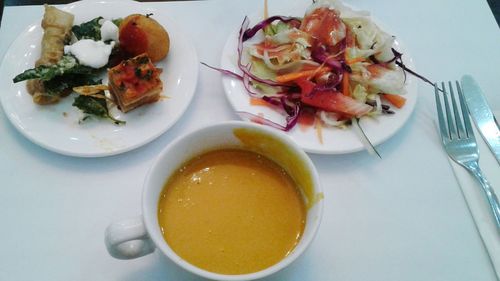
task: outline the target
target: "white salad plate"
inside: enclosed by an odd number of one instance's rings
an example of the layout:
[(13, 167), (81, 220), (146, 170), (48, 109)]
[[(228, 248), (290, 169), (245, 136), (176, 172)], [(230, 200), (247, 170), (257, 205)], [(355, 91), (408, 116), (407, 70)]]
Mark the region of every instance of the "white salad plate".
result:
[[(41, 18), (25, 29), (12, 44), (6, 53), (0, 68), (1, 101), (5, 114), (17, 130), (33, 142), (49, 150), (66, 155), (82, 157), (97, 157), (113, 155), (129, 151), (148, 143), (167, 131), (183, 114), (193, 98), (198, 77), (198, 59), (194, 46), (170, 17), (163, 11), (149, 8), (144, 4), (132, 1), (114, 0), (86, 0), (65, 5), (60, 8), (75, 15), (75, 24), (79, 24), (99, 16), (109, 19), (122, 18), (135, 13), (144, 14), (153, 13), (152, 17), (166, 29), (170, 38), (170, 50), (167, 58), (157, 63), (157, 67), (163, 69), (161, 76), (163, 87), (162, 98), (156, 103), (146, 105), (124, 114), (115, 108), (110, 110), (112, 117), (126, 121), (126, 125), (117, 125), (106, 119), (92, 118), (80, 122), (84, 114), (77, 108), (72, 106), (75, 94), (65, 97), (58, 104), (41, 106), (33, 103), (32, 98), (26, 89), (26, 82), (13, 83), (12, 79), (18, 74), (33, 67), (40, 54), (40, 47), (43, 30), (40, 25)], [(103, 72), (103, 82), (107, 82), (106, 76)]]
[[(320, 137), (313, 126), (302, 127), (298, 124), (286, 133), (307, 152), (319, 154), (343, 154), (355, 152), (365, 149), (361, 139), (351, 127), (344, 129), (323, 126)], [(365, 134), (373, 145), (378, 145), (390, 138), (404, 125), (411, 115), (415, 106), (417, 98), (417, 87), (416, 78), (407, 72), (406, 79), (406, 104), (400, 109), (390, 106), (396, 114), (388, 115), (382, 115), (375, 118), (364, 117), (360, 119), (359, 123)], [(276, 123), (286, 125), (285, 116), (273, 109), (266, 106), (250, 105), (250, 98), (242, 82), (236, 78), (222, 74), (223, 85), (227, 98), (235, 111), (240, 112), (246, 112), (261, 116)], [(237, 50), (240, 25), (231, 34), (224, 47), (221, 58), (221, 68), (230, 71), (241, 74), (237, 64), (238, 55)], [(302, 18), (311, 2), (304, 0), (301, 5), (268, 12), (269, 16), (274, 15), (293, 16)], [(396, 37), (396, 41), (393, 47), (403, 54), (403, 61), (406, 66), (414, 70), (413, 60), (402, 43)], [(249, 28), (263, 20), (263, 13), (255, 13), (249, 16), (250, 22)], [(383, 30), (391, 34), (389, 30), (372, 16), (370, 18)], [(258, 34), (252, 40), (260, 35)]]

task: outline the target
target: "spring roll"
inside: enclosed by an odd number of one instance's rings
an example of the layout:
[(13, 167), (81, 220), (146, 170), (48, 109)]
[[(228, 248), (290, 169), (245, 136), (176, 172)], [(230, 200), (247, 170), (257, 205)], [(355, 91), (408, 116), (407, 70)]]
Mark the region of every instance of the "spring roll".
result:
[[(45, 5), (45, 13), (41, 25), (44, 31), (44, 32), (41, 44), (41, 56), (36, 62), (36, 66), (43, 65), (51, 65), (57, 63), (64, 54), (64, 43), (71, 35), (71, 30), (74, 20), (74, 16), (70, 13), (60, 10), (52, 6)], [(33, 101), (38, 104), (49, 104), (57, 102), (60, 98), (59, 96), (46, 95), (43, 82), (37, 79), (27, 81), (27, 90), (33, 97)]]

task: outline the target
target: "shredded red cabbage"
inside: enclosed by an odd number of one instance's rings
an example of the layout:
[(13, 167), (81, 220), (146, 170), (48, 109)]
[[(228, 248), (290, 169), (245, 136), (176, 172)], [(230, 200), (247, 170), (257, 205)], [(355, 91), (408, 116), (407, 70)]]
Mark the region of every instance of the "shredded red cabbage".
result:
[[(293, 86), (262, 78), (254, 75), (251, 71), (250, 65), (244, 65), (242, 62), (243, 42), (251, 38), (260, 30), (271, 23), (276, 20), (280, 20), (285, 22), (296, 21), (300, 23), (299, 19), (287, 17), (275, 16), (258, 24), (252, 28), (248, 29), (249, 24), (249, 20), (246, 16), (239, 31), (238, 46), (238, 66), (243, 74), (241, 75), (231, 71), (210, 66), (204, 62), (202, 64), (223, 74), (234, 77), (242, 81), (247, 92), (251, 96), (261, 98), (267, 102), (282, 109), (287, 114), (286, 118), (286, 125), (283, 126), (265, 118), (248, 112), (237, 112), (241, 117), (285, 131), (288, 131), (296, 125), (301, 109), (300, 97), (300, 93), (296, 93), (290, 90)], [(253, 81), (276, 87), (282, 87), (283, 92), (274, 97), (262, 96), (252, 90), (252, 83)]]
[(227, 75), (232, 76), (240, 80), (243, 80), (243, 76), (240, 75), (234, 72), (224, 69), (214, 67), (207, 64), (203, 62), (201, 62), (201, 64), (206, 66), (212, 69)]
[(343, 74), (339, 74), (341, 75), (333, 75), (333, 77), (331, 80), (324, 84), (320, 85), (316, 85), (313, 90), (314, 91), (338, 91), (338, 87), (342, 80)]
[[(243, 40), (244, 34), (245, 34), (244, 30), (247, 30), (249, 25), (249, 21), (248, 17), (245, 17), (242, 24), (239, 32), (238, 49), (238, 66), (241, 71), (246, 75), (248, 75), (251, 79), (261, 83), (263, 83), (267, 85), (274, 86), (289, 87), (289, 85), (282, 83), (281, 83), (267, 79), (264, 79), (260, 78), (252, 73), (251, 73), (250, 69), (248, 65), (243, 65), (242, 61), (243, 43), (243, 42), (247, 40)], [(247, 38), (248, 39), (251, 37)]]
[[(280, 124), (270, 120), (262, 116), (247, 112), (237, 112), (242, 118), (278, 129), (288, 131), (294, 127), (298, 121), (300, 113), (308, 106), (301, 103), (301, 92), (295, 84), (289, 83), (281, 83), (273, 80), (261, 78), (253, 74), (251, 70), (251, 63), (243, 64), (243, 53), (244, 43), (254, 37), (257, 33), (270, 25), (277, 20), (288, 24), (294, 27), (299, 27), (301, 24), (301, 20), (293, 17), (279, 16), (273, 16), (264, 20), (249, 28), (250, 22), (247, 16), (244, 18), (239, 31), (237, 53), (238, 51), (238, 68), (242, 71), (241, 75), (231, 71), (210, 66), (202, 62), (202, 64), (223, 74), (234, 77), (242, 81), (249, 96), (256, 98), (260, 98), (269, 104), (281, 110), (285, 117), (286, 124)], [(334, 51), (319, 43), (315, 43), (311, 48), (311, 58), (316, 62), (327, 66), (332, 69), (329, 75), (322, 77), (318, 84), (307, 90), (312, 94), (327, 91), (338, 92), (345, 71), (352, 74), (352, 70), (343, 57), (339, 55), (346, 51), (347, 45), (346, 40), (343, 40), (334, 47)], [(392, 48), (394, 56), (392, 59), (386, 62), (379, 62), (373, 54), (370, 58), (374, 64), (383, 64), (394, 63), (403, 69), (406, 78), (406, 72), (407, 72), (434, 86), (434, 84), (428, 79), (405, 66), (403, 62), (401, 53)], [(253, 87), (255, 83), (260, 83), (274, 87), (280, 87), (278, 95), (268, 96), (257, 93)], [(388, 105), (382, 105), (382, 112), (386, 114), (395, 114)], [(367, 102), (367, 104), (374, 106), (372, 102)], [(331, 55), (333, 51), (337, 55)]]
[[(402, 58), (402, 53), (399, 52), (393, 48), (391, 48), (392, 51), (395, 57), (386, 63), (389, 63), (394, 61), (396, 65), (397, 65), (402, 68), (405, 72), (406, 73), (407, 72), (411, 74), (434, 87), (434, 83), (425, 77), (417, 73), (409, 68), (403, 63)], [(439, 89), (440, 91), (442, 90), (440, 89)]]
[[(283, 110), (290, 116), (292, 116), (294, 115), (296, 110), (294, 105), (292, 101), (286, 96), (281, 96), (280, 99), (282, 106)], [(291, 103), (292, 103), (292, 105), (288, 104)]]
[[(231, 71), (210, 66), (204, 63), (201, 64), (218, 71), (226, 75), (232, 76), (242, 81), (247, 92), (251, 97), (260, 98), (271, 105), (281, 109), (285, 115), (286, 125), (279, 124), (262, 116), (247, 112), (236, 112), (243, 118), (284, 131), (288, 131), (295, 126), (302, 110), (301, 95), (296, 86), (258, 77), (251, 72), (251, 64), (244, 65), (242, 61), (243, 57), (243, 43), (254, 36), (261, 30), (275, 21), (290, 22), (297, 21), (300, 25), (300, 20), (296, 18), (279, 16), (273, 16), (249, 28), (249, 18), (245, 17), (239, 30), (238, 47), (238, 66), (243, 74), (241, 75)], [(332, 74), (328, 79), (326, 83), (315, 85), (311, 93), (327, 91), (338, 91), (338, 87), (342, 80), (344, 71), (348, 72), (352, 72), (351, 68), (341, 59), (339, 60), (329, 53), (324, 45), (312, 45), (311, 54), (312, 59), (317, 62), (326, 65), (332, 69)], [(256, 82), (275, 87), (281, 87), (281, 92), (274, 96), (263, 96), (253, 90), (252, 82)], [(393, 49), (394, 58), (384, 63), (389, 63), (394, 62), (404, 70), (427, 82), (433, 84), (429, 80), (411, 70), (404, 65), (402, 61), (402, 54)], [(339, 47), (340, 51), (345, 51), (346, 46), (344, 41)], [(388, 109), (383, 108), (385, 113), (389, 114), (394, 113)], [(373, 57), (371, 58), (374, 63), (380, 63)]]
[(280, 97), (278, 96), (271, 96), (273, 97), (267, 96), (263, 96), (262, 99), (268, 103), (274, 106), (281, 107), (282, 103)]
[(341, 62), (337, 60), (329, 54), (328, 53), (324, 45), (316, 45), (316, 44), (312, 46), (311, 52), (311, 56), (313, 60), (319, 63), (323, 63), (328, 66), (332, 68), (333, 69), (331, 70), (342, 71), (343, 68)]
[(245, 74), (243, 76), (243, 84), (245, 88), (245, 89), (250, 96), (253, 97), (257, 98), (261, 98), (261, 96), (260, 94), (253, 91), (252, 88), (252, 82), (249, 76)]
[(243, 42), (246, 41), (254, 36), (258, 31), (263, 29), (268, 26), (273, 22), (277, 20), (287, 23), (295, 21), (299, 23), (297, 24), (300, 25), (301, 21), (297, 18), (293, 17), (279, 16), (272, 16), (260, 22), (253, 27), (245, 30), (245, 31), (242, 37)]
[(300, 102), (296, 102), (292, 114), (289, 113), (289, 116), (286, 117), (286, 120), (287, 124), (285, 128), (285, 131), (288, 131), (295, 126), (298, 121), (299, 116), (302, 109), (301, 107), (301, 103)]
[(247, 119), (251, 121), (265, 125), (284, 131), (288, 131), (295, 126), (298, 120), (299, 115), (300, 111), (300, 105), (297, 105), (297, 108), (294, 115), (292, 116), (287, 116), (286, 119), (287, 124), (284, 126), (258, 115), (252, 113), (239, 111), (237, 112), (242, 118)]

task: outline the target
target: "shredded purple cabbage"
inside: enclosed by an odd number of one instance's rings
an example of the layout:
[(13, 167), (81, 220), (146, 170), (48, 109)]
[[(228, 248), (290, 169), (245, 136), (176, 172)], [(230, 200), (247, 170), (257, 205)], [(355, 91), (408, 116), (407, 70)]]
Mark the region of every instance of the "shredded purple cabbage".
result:
[[(288, 17), (275, 16), (258, 24), (252, 28), (248, 29), (249, 21), (246, 16), (239, 31), (238, 46), (238, 66), (243, 74), (241, 75), (231, 71), (214, 67), (202, 62), (202, 64), (223, 74), (234, 77), (242, 81), (247, 92), (252, 97), (261, 98), (267, 102), (282, 109), (287, 114), (286, 118), (286, 125), (283, 126), (265, 118), (248, 112), (237, 112), (241, 117), (249, 119), (284, 131), (288, 131), (296, 125), (301, 109), (300, 98), (300, 94), (290, 90), (294, 86), (258, 77), (251, 72), (250, 65), (243, 65), (242, 60), (243, 42), (251, 38), (260, 30), (274, 21), (279, 20), (286, 22), (294, 21), (295, 20), (301, 22), (297, 19)], [(252, 90), (252, 83), (253, 81), (276, 87), (282, 87), (283, 91), (276, 96), (270, 97), (266, 96), (262, 96)]]
[(206, 66), (223, 74), (225, 74), (229, 76), (232, 76), (238, 79), (243, 81), (243, 76), (240, 75), (234, 72), (224, 69), (214, 67), (207, 64), (203, 62), (201, 62), (201, 64)]
[(285, 131), (288, 131), (295, 126), (298, 121), (299, 116), (302, 109), (301, 104), (300, 102), (296, 102), (292, 114), (288, 114), (290, 115), (286, 117), (286, 120), (287, 124), (285, 128)]
[[(402, 58), (402, 53), (399, 52), (393, 48), (391, 48), (392, 51), (395, 57), (386, 63), (389, 63), (394, 61), (396, 65), (397, 65), (403, 69), (405, 73), (407, 72), (413, 75), (418, 78), (434, 87), (434, 83), (425, 77), (417, 73), (409, 68), (403, 63)], [(441, 89), (438, 90), (442, 91)]]
[(337, 60), (329, 54), (328, 53), (324, 45), (318, 45), (312, 47), (311, 54), (312, 59), (317, 62), (322, 64), (323, 63), (328, 66), (332, 68), (332, 70), (338, 71), (342, 71), (343, 68), (341, 62)]
[(277, 20), (281, 21), (285, 23), (296, 21), (300, 26), (301, 21), (297, 18), (293, 17), (279, 16), (272, 16), (260, 22), (253, 27), (245, 30), (242, 37), (243, 42), (244, 42), (253, 37), (258, 31), (263, 29), (268, 26), (273, 22)]
[[(282, 110), (282, 113), (286, 115), (285, 119), (286, 125), (279, 124), (262, 116), (247, 112), (237, 112), (242, 118), (285, 131), (288, 131), (294, 127), (298, 121), (300, 114), (303, 109), (301, 101), (301, 93), (297, 86), (286, 83), (281, 83), (273, 80), (261, 78), (253, 74), (251, 70), (251, 63), (246, 64), (242, 63), (244, 43), (254, 37), (257, 33), (270, 25), (275, 21), (280, 21), (297, 27), (301, 25), (301, 20), (293, 17), (279, 16), (273, 16), (264, 20), (249, 28), (250, 21), (247, 16), (244, 18), (239, 31), (237, 53), (238, 51), (238, 68), (242, 71), (241, 75), (231, 71), (210, 66), (202, 62), (202, 64), (223, 74), (234, 77), (242, 81), (249, 96), (256, 98), (260, 98), (269, 104)], [(327, 81), (315, 86), (311, 94), (316, 92), (331, 91), (339, 92), (338, 88), (342, 80), (344, 72), (352, 73), (350, 66), (344, 61), (343, 56), (339, 59), (334, 55), (330, 54), (326, 47), (320, 44), (313, 44), (311, 51), (311, 57), (315, 62), (326, 65), (331, 68), (331, 75), (326, 77)], [(392, 59), (386, 62), (379, 62), (373, 54), (370, 58), (374, 64), (383, 64), (394, 63), (403, 69), (405, 74), (407, 72), (434, 86), (434, 84), (428, 79), (405, 66), (402, 59), (403, 54), (392, 48), (394, 56)], [(264, 96), (254, 91), (253, 83), (260, 83), (274, 87), (280, 87), (278, 95)], [(346, 41), (342, 40), (336, 48), (340, 54), (346, 50)], [(382, 105), (382, 111), (386, 114), (395, 114), (388, 105)]]
[[(258, 122), (284, 131), (288, 131), (296, 125), (299, 118), (301, 107), (301, 103), (290, 99), (296, 95), (289, 95), (291, 86), (287, 84), (279, 83), (275, 81), (260, 78), (251, 73), (250, 67), (242, 64), (243, 43), (257, 34), (258, 31), (264, 28), (276, 20), (280, 20), (284, 22), (299, 21), (298, 19), (294, 18), (279, 16), (273, 16), (259, 23), (252, 28), (248, 28), (250, 22), (247, 16), (244, 19), (240, 29), (238, 44), (238, 66), (243, 73), (243, 78), (256, 81), (270, 86), (283, 87), (285, 93), (276, 97), (263, 97), (264, 100), (269, 103), (276, 106), (280, 106), (287, 115), (285, 119), (287, 124), (284, 126), (276, 123), (263, 117), (247, 112), (239, 112), (240, 116), (253, 120)], [(251, 96), (253, 94), (247, 88), (247, 90)]]
[(274, 128), (279, 129), (283, 131), (288, 131), (294, 127), (298, 121), (301, 109), (301, 105), (298, 101), (294, 106), (292, 114), (286, 116), (286, 125), (282, 125), (263, 117), (252, 113), (240, 111), (237, 112), (242, 118), (259, 123), (270, 126)]
[(331, 80), (324, 84), (320, 85), (316, 85), (313, 90), (313, 92), (316, 91), (338, 91), (338, 87), (342, 80), (343, 75), (342, 73), (338, 75), (333, 75), (333, 77)]
[(280, 97), (281, 96), (271, 96), (273, 97), (267, 96), (263, 96), (262, 99), (268, 103), (274, 106), (281, 107), (282, 103)]
[(250, 77), (251, 79), (256, 81), (270, 86), (274, 86), (289, 87), (289, 85), (282, 83), (281, 83), (267, 79), (264, 79), (260, 78), (252, 73), (251, 74), (250, 67), (247, 65), (243, 65), (242, 61), (243, 43), (244, 42), (243, 38), (245, 33), (244, 30), (247, 30), (249, 25), (249, 21), (248, 17), (245, 17), (242, 24), (239, 32), (238, 49), (238, 66), (241, 71), (246, 75)]
[[(239, 111), (241, 112), (237, 112), (240, 116), (241, 118), (250, 120), (251, 121), (265, 125), (284, 131), (288, 131), (294, 126), (289, 126), (288, 124), (285, 126), (282, 125), (274, 122), (261, 116), (249, 112), (245, 112)], [(296, 121), (295, 123), (292, 125), (295, 125)]]

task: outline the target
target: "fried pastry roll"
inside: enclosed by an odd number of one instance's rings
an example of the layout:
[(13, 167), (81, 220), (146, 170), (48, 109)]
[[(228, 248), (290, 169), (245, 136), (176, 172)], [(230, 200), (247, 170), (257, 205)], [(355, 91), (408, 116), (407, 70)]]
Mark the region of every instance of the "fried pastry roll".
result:
[[(71, 29), (73, 25), (74, 17), (72, 14), (58, 9), (53, 6), (45, 5), (45, 13), (41, 25), (44, 31), (44, 32), (41, 44), (41, 56), (36, 62), (36, 66), (43, 65), (51, 65), (57, 63), (64, 54), (64, 44), (71, 34)], [(59, 97), (46, 94), (42, 81), (36, 79), (27, 81), (27, 90), (33, 97), (33, 101), (38, 104), (48, 104), (57, 102)]]

